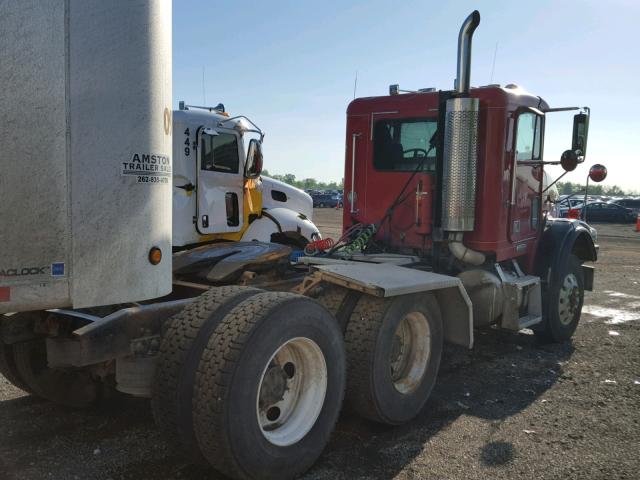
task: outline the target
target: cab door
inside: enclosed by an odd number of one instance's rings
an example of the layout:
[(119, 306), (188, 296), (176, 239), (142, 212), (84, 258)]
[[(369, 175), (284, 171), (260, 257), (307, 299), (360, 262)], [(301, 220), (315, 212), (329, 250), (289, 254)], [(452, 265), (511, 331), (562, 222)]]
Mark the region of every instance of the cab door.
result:
[(243, 227), (243, 196), (244, 178), (242, 164), (241, 141), (235, 132), (227, 130), (217, 130), (201, 127), (197, 134), (198, 148), (197, 163), (197, 229), (200, 234), (214, 234), (240, 231)]
[(543, 175), (542, 163), (543, 147), (543, 114), (528, 109), (519, 113), (516, 119), (514, 158), (512, 173), (511, 200), (509, 231), (509, 237), (511, 242), (520, 244), (524, 248), (523, 243), (536, 238), (538, 230), (541, 226), (541, 194)]

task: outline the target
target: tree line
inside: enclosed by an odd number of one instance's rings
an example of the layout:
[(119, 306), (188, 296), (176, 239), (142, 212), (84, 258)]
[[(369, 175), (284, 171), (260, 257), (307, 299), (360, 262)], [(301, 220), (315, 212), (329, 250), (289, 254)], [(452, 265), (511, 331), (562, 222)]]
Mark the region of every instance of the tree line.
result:
[(344, 181), (336, 182), (325, 182), (319, 181), (313, 178), (297, 179), (294, 174), (286, 174), (282, 175), (278, 174), (270, 174), (267, 170), (263, 170), (262, 175), (278, 180), (304, 190), (342, 190)]
[[(637, 194), (636, 192), (630, 191), (626, 192), (617, 185), (610, 186), (590, 183), (588, 193), (592, 195), (621, 196)], [(584, 183), (562, 182), (558, 182), (557, 187), (560, 194), (568, 194), (566, 195), (582, 192), (584, 192)]]

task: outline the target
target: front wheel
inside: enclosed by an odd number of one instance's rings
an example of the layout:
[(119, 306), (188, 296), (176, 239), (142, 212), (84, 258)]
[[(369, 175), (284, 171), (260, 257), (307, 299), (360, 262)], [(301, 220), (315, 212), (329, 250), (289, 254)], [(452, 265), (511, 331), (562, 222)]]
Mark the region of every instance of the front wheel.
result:
[(234, 308), (220, 323), (210, 338), (199, 365), (194, 394), (194, 426), (201, 451), (213, 467), (234, 478), (252, 479), (257, 478), (279, 479), (294, 478), (310, 467), (321, 454), (335, 425), (342, 404), (345, 381), (345, 355), (341, 332), (335, 320), (326, 309), (311, 299), (288, 293), (266, 292), (252, 296)]
[(581, 261), (578, 257), (571, 254), (564, 268), (556, 273), (543, 293), (544, 317), (542, 323), (534, 327), (534, 331), (537, 337), (544, 341), (557, 342), (562, 342), (571, 338), (577, 327), (581, 314), (584, 298), (584, 280)]

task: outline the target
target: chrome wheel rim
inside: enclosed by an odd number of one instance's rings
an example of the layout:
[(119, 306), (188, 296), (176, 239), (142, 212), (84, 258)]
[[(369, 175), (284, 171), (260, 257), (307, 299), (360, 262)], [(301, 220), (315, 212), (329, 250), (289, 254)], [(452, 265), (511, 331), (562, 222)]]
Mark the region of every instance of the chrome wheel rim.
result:
[(411, 312), (402, 319), (395, 331), (390, 357), (390, 368), (391, 376), (395, 389), (402, 394), (408, 394), (416, 390), (421, 383), (428, 366), (431, 350), (431, 338), (429, 324), (426, 317), (420, 312)]
[(565, 326), (570, 324), (574, 319), (578, 309), (580, 300), (580, 294), (578, 281), (576, 276), (572, 272), (566, 276), (560, 289), (559, 296), (558, 313), (560, 323)]
[(263, 436), (271, 443), (278, 446), (287, 446), (297, 443), (311, 430), (321, 412), (326, 394), (328, 379), (326, 362), (321, 349), (313, 340), (303, 337), (298, 337), (289, 340), (279, 347), (267, 363), (261, 376), (256, 403), (257, 419)]

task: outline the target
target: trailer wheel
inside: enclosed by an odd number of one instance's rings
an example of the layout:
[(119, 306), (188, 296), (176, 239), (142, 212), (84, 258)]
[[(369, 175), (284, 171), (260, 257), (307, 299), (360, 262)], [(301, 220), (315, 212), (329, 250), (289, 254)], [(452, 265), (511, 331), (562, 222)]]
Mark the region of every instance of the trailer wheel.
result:
[(210, 336), (224, 316), (242, 301), (262, 291), (255, 288), (236, 286), (225, 286), (217, 288), (213, 288), (204, 293), (168, 321), (168, 327), (161, 342), (151, 402), (155, 422), (169, 439), (178, 439), (181, 446), (199, 461), (201, 457), (193, 428), (193, 387), (199, 362)]
[(42, 398), (64, 406), (78, 408), (87, 408), (94, 405), (100, 399), (101, 389), (101, 383), (88, 372), (69, 368), (52, 369), (47, 364), (46, 343), (45, 338), (37, 338), (26, 342), (17, 343), (12, 345), (15, 364), (20, 377), (27, 386), (30, 392)]
[(216, 469), (234, 478), (288, 479), (298, 476), (310, 467), (321, 454), (337, 421), (343, 398), (345, 382), (345, 357), (343, 340), (338, 325), (325, 308), (309, 298), (289, 293), (266, 292), (249, 298), (232, 310), (223, 320), (210, 338), (199, 366), (194, 396), (194, 425), (201, 451)]
[(27, 384), (22, 379), (16, 367), (12, 346), (6, 344), (0, 340), (0, 374), (4, 376), (6, 380), (7, 380), (16, 387), (28, 393), (32, 393)]
[(416, 416), (425, 404), (436, 381), (443, 346), (443, 329), (439, 306), (434, 296), (428, 293), (386, 299), (365, 295), (360, 298), (347, 325), (345, 336), (348, 366), (346, 400), (353, 410), (366, 418), (382, 423), (394, 425), (404, 423)]
[(580, 259), (572, 254), (569, 258), (565, 269), (557, 273), (550, 285), (543, 292), (544, 318), (542, 323), (533, 327), (535, 335), (541, 340), (548, 342), (562, 342), (571, 338), (577, 327), (581, 314), (584, 298), (584, 278)]

